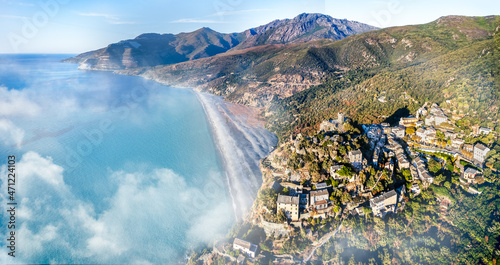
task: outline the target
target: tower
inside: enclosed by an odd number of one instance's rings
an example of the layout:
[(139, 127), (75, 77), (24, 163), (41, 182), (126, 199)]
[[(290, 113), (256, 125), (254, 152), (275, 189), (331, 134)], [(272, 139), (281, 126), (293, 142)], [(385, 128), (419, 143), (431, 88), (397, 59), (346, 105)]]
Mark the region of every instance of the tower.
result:
[(344, 114), (340, 112), (339, 111), (337, 120), (339, 124), (343, 124), (345, 119)]

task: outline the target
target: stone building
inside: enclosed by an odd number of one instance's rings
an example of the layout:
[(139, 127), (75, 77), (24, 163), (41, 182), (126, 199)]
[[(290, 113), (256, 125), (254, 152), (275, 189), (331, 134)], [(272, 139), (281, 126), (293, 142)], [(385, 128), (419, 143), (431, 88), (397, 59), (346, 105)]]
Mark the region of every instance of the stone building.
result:
[(299, 214), (300, 198), (297, 196), (293, 196), (283, 195), (279, 194), (277, 200), (277, 209), (278, 213), (281, 209), (284, 212), (287, 217), (293, 221), (295, 221), (299, 220)]

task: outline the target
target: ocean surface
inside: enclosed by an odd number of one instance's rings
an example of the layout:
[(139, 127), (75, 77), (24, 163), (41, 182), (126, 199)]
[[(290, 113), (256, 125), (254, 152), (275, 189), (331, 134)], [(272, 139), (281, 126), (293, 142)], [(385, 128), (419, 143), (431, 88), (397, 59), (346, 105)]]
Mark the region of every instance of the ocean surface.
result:
[[(165, 86), (139, 77), (117, 75), (110, 72), (86, 71), (77, 69), (77, 65), (58, 62), (71, 55), (0, 55), (0, 141), (1, 181), (0, 200), (2, 212), (0, 251), (0, 263), (102, 263), (175, 264), (182, 260), (188, 250), (202, 246), (214, 239), (225, 235), (234, 221), (234, 216), (226, 182), (204, 110), (192, 90)], [(15, 229), (8, 229), (9, 214), (7, 183), (7, 158), (14, 154), (16, 178), (14, 200), (16, 204)], [(15, 257), (10, 257), (7, 238), (11, 231), (15, 232)]]

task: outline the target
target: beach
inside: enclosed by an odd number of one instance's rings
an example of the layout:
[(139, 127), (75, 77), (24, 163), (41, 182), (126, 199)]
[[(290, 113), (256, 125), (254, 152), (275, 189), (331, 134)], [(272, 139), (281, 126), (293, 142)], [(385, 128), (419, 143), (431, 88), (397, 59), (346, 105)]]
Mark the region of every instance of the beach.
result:
[(222, 165), (225, 171), (227, 183), (232, 200), (235, 217), (237, 220), (243, 218), (252, 206), (262, 182), (262, 175), (259, 167), (260, 159), (264, 158), (270, 152), (274, 149), (278, 142), (277, 136), (264, 128), (264, 122), (259, 119), (257, 109), (250, 107), (236, 104), (224, 101), (222, 97), (202, 92), (195, 92), (204, 109), (208, 120), (210, 124), (213, 138), (218, 150)]

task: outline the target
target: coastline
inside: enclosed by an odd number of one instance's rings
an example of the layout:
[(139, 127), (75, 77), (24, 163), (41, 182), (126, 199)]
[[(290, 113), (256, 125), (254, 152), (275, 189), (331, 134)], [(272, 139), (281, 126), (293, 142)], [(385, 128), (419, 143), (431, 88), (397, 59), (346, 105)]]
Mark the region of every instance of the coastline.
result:
[(235, 220), (240, 220), (249, 212), (257, 196), (258, 191), (262, 184), (262, 173), (259, 166), (260, 160), (264, 158), (277, 146), (278, 140), (277, 136), (265, 129), (263, 121), (259, 121), (255, 112), (255, 108), (225, 101), (223, 97), (200, 91), (198, 86), (191, 84), (181, 84), (160, 79), (143, 73), (133, 74), (117, 70), (93, 69), (81, 69), (81, 64), (78, 69), (90, 71), (110, 71), (116, 74), (137, 76), (167, 86), (179, 88), (191, 88), (204, 110), (218, 155), (226, 179), (226, 183), (231, 197)]
[(211, 128), (212, 136), (220, 157), (232, 201), (235, 216), (236, 220), (243, 218), (249, 211), (253, 204), (262, 183), (262, 174), (259, 167), (260, 160), (269, 154), (275, 147), (278, 141), (277, 136), (264, 128), (263, 122), (258, 120), (253, 109), (247, 106), (239, 105), (224, 101), (222, 97), (206, 93), (193, 90), (202, 105)]

